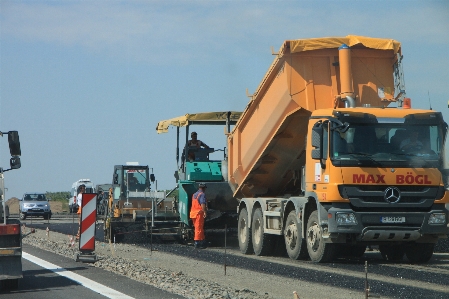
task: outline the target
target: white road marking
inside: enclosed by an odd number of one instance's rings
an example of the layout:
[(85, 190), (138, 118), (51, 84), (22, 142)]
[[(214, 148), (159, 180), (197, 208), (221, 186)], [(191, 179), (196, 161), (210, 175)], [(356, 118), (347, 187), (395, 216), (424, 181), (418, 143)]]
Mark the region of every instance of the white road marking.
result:
[(87, 288), (106, 297), (113, 299), (119, 299), (123, 298), (132, 299), (134, 298), (124, 294), (94, 281), (72, 272), (65, 269), (56, 265), (41, 259), (25, 252), (22, 252), (22, 257), (32, 262), (57, 274), (67, 278), (74, 281)]

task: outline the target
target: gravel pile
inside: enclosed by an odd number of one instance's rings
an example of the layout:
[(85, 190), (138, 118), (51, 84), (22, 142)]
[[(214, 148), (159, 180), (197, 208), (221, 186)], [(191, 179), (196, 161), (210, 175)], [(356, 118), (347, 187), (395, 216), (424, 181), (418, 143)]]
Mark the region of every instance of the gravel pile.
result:
[[(171, 272), (161, 268), (153, 266), (144, 260), (130, 259), (121, 257), (117, 255), (113, 256), (109, 255), (101, 255), (101, 250), (96, 250), (97, 257), (99, 260), (92, 265), (130, 278), (185, 297), (186, 298), (201, 299), (273, 299), (267, 295), (262, 295), (247, 289), (235, 289), (215, 283), (215, 282), (188, 276), (182, 272)], [(51, 238), (47, 238), (44, 231), (36, 229), (36, 233), (29, 235), (23, 239), (23, 243), (27, 244), (71, 258), (73, 258), (78, 251), (78, 243), (71, 247), (67, 236), (62, 234), (52, 233)], [(137, 256), (131, 251), (136, 250), (136, 251), (143, 250), (129, 244), (117, 244), (122, 251), (126, 251), (128, 256)], [(96, 241), (96, 248), (108, 248), (109, 244)]]

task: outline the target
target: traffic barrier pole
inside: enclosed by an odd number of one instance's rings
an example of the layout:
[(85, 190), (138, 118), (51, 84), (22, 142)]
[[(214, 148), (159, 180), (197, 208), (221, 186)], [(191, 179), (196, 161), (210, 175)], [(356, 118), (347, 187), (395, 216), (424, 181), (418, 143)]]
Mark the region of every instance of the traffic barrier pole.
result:
[(79, 247), (80, 253), (76, 255), (75, 261), (92, 262), (96, 262), (96, 255), (94, 254), (95, 248), (96, 217), (97, 215), (96, 211), (97, 193), (82, 193), (80, 230)]

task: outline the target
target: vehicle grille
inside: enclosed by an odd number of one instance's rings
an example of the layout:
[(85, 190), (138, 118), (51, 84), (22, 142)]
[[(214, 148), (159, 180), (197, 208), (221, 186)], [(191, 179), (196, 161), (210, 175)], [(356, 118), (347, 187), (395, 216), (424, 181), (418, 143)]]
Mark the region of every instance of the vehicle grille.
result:
[(444, 194), (444, 188), (439, 186), (403, 186), (405, 185), (397, 186), (392, 186), (398, 188), (400, 191), (400, 200), (396, 203), (391, 203), (386, 201), (384, 197), (385, 195), (385, 190), (390, 186), (382, 185), (341, 185), (339, 188), (340, 195), (344, 198), (350, 199), (351, 205), (360, 208), (376, 207), (395, 208), (402, 208), (406, 207), (413, 208), (429, 208), (433, 205), (434, 201), (442, 198)]

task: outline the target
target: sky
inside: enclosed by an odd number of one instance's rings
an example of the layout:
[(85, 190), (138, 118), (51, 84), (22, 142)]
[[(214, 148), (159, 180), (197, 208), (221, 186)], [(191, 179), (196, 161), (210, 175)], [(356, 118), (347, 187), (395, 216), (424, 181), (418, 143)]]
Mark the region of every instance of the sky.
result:
[[(82, 178), (89, 178), (96, 184), (111, 183), (114, 165), (136, 162), (150, 167), (156, 176), (158, 189), (172, 189), (176, 184), (174, 173), (176, 169), (176, 129), (166, 134), (157, 134), (155, 128), (159, 121), (191, 113), (215, 111), (243, 111), (249, 100), (246, 91), (253, 94), (274, 59), (270, 48), (279, 49), (284, 40), (353, 35), (395, 39), (402, 43), (403, 65), (407, 96), (412, 98), (412, 107), (439, 110), (449, 123), (448, 94), (449, 70), (449, 1), (191, 1), (69, 1), (16, 1), (0, 0), (0, 131), (19, 130), (22, 153), (21, 169), (5, 172), (6, 198), (21, 197), (26, 191), (49, 192), (69, 191), (73, 182)], [(211, 129), (195, 127), (199, 138), (215, 149), (226, 146), (222, 127)], [(0, 164), (4, 169), (9, 168), (9, 151), (5, 135), (0, 141)]]

